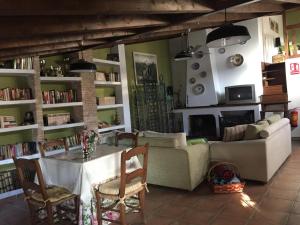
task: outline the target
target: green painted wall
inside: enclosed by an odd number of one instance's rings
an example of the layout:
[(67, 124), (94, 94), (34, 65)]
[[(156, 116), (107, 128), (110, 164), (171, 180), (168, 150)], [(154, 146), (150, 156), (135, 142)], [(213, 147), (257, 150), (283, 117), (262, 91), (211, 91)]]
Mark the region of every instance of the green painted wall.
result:
[[(286, 24), (288, 25), (299, 24), (300, 22), (300, 10), (296, 10), (298, 11), (287, 12), (286, 15)], [(294, 32), (296, 33), (296, 37), (297, 45), (300, 45), (300, 29), (297, 29), (292, 32), (293, 31), (289, 31), (288, 34), (289, 40), (292, 40), (292, 33)]]

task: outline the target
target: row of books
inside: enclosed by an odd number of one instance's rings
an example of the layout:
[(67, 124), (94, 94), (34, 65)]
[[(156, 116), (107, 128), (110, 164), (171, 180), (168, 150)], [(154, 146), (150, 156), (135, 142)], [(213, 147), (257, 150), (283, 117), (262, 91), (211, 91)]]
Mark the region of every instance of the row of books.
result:
[(26, 143), (21, 143), (5, 145), (0, 146), (0, 159), (6, 159), (14, 157), (12, 156), (18, 157), (26, 155), (31, 155), (37, 153), (36, 143), (34, 142), (24, 142)]
[(0, 100), (5, 101), (22, 100), (27, 100), (32, 99), (32, 92), (30, 88), (23, 88), (25, 89), (17, 88), (11, 88), (7, 87), (7, 88), (0, 89)]
[(76, 102), (77, 100), (77, 94), (75, 90), (71, 89), (70, 90), (64, 91), (51, 90), (42, 92), (43, 100), (43, 104), (50, 104), (63, 103)]
[(13, 68), (16, 69), (33, 69), (33, 59), (30, 57), (26, 58), (20, 58), (14, 59), (13, 64)]
[(0, 127), (2, 128), (6, 128), (13, 127), (17, 126), (16, 119), (14, 116), (0, 116)]
[(71, 147), (77, 146), (81, 144), (80, 135), (78, 134), (74, 134), (76, 135), (66, 137), (66, 141), (68, 146)]
[(66, 124), (71, 122), (71, 117), (70, 113), (53, 113), (49, 114), (45, 114), (43, 117), (44, 121), (44, 125), (46, 126), (50, 126), (61, 125)]

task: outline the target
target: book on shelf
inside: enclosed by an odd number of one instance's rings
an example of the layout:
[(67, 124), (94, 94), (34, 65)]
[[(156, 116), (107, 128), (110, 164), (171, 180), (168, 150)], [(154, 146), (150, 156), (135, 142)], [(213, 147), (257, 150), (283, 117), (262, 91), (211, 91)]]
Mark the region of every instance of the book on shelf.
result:
[(66, 137), (66, 141), (68, 146), (71, 147), (77, 146), (81, 144), (80, 135), (81, 134), (74, 134), (76, 135)]
[(1, 125), (0, 127), (3, 128), (15, 127), (17, 126), (16, 119), (14, 116), (0, 116), (0, 125)]
[(51, 90), (47, 91), (42, 91), (43, 104), (51, 104), (64, 103), (77, 102), (77, 93), (75, 90), (71, 89), (70, 90), (64, 91)]
[(27, 155), (31, 155), (37, 153), (36, 142), (25, 142), (23, 143), (12, 144), (4, 145), (0, 146), (0, 157), (3, 159), (8, 159), (14, 157), (12, 156), (19, 157)]
[(33, 98), (31, 89), (29, 88), (23, 88), (25, 89), (19, 88), (11, 88), (7, 87), (7, 88), (0, 89), (0, 100), (5, 101), (25, 100), (28, 100)]
[(46, 126), (50, 126), (61, 125), (66, 124), (71, 122), (71, 118), (70, 113), (52, 113), (48, 114), (45, 114), (43, 117), (44, 121), (44, 125)]
[(29, 57), (25, 58), (18, 58), (14, 59), (13, 64), (13, 69), (33, 69), (33, 61), (32, 57)]

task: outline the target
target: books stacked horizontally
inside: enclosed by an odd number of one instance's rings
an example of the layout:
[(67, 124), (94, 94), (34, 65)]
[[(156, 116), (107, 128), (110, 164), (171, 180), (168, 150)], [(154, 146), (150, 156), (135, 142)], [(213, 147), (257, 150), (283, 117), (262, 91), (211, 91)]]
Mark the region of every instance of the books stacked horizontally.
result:
[(51, 114), (48, 114), (44, 115), (44, 125), (47, 126), (61, 125), (65, 124), (70, 123), (71, 119), (70, 113), (55, 113)]
[(17, 126), (16, 119), (14, 116), (0, 116), (0, 124), (1, 128), (6, 128), (13, 127)]
[(80, 137), (80, 135), (78, 134), (74, 134), (76, 135), (66, 137), (66, 141), (68, 146), (71, 147), (77, 146), (81, 144)]
[(36, 144), (35, 142), (28, 142), (24, 143), (21, 143), (5, 145), (0, 146), (0, 158), (2, 159), (6, 159), (11, 158), (14, 156), (16, 157), (20, 157), (26, 155), (31, 155), (37, 153)]
[(50, 104), (63, 103), (76, 102), (77, 100), (77, 94), (75, 90), (69, 89), (71, 90), (63, 91), (51, 90), (42, 92), (43, 100), (43, 104)]
[(0, 100), (5, 101), (22, 100), (27, 100), (32, 99), (32, 92), (30, 88), (23, 88), (25, 89), (17, 88), (7, 88), (9, 87), (1, 89), (0, 90)]

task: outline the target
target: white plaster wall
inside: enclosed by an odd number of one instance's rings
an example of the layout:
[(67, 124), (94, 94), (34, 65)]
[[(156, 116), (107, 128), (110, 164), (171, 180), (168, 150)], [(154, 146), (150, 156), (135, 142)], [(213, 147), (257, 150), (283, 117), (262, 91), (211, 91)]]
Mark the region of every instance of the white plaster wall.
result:
[[(211, 65), (216, 68), (215, 69), (218, 79), (221, 98), (220, 97), (220, 102), (224, 102), (224, 97), (225, 87), (234, 85), (251, 84), (255, 84), (255, 88), (257, 101), (259, 101), (259, 96), (263, 94), (262, 83), (262, 78), (261, 65), (263, 53), (262, 47), (261, 38), (259, 34), (260, 26), (258, 19), (254, 19), (236, 23), (247, 27), (252, 38), (244, 45), (239, 45), (229, 46), (225, 48), (225, 53), (221, 54), (218, 51), (218, 49), (213, 49), (212, 54), (215, 58), (215, 65)], [(241, 54), (244, 59), (244, 63), (240, 66), (236, 66), (232, 65), (229, 61), (229, 57), (236, 54)]]
[[(284, 45), (283, 26), (283, 20), (281, 15), (277, 15), (279, 16), (261, 17), (259, 20), (261, 24), (261, 29), (263, 48), (263, 61), (268, 63), (272, 63), (272, 56), (277, 55), (278, 53), (278, 48), (274, 47), (275, 39), (276, 37), (280, 37), (281, 41), (281, 44)], [(271, 29), (270, 23), (270, 19), (278, 24), (278, 33)]]

